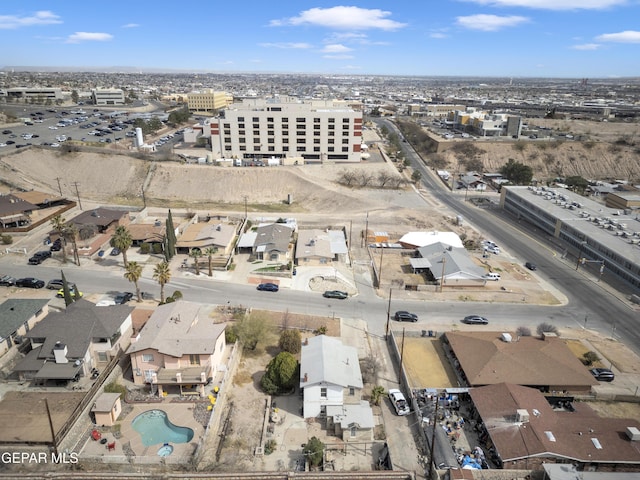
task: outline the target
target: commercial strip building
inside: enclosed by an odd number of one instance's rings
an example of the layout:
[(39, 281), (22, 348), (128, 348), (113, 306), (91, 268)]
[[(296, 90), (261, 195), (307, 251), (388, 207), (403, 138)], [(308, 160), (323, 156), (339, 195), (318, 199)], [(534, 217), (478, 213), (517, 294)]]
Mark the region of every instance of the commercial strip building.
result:
[(210, 136), (213, 156), (217, 158), (233, 158), (259, 161), (276, 158), (279, 164), (292, 164), (338, 162), (360, 162), (361, 156), (363, 116), (361, 103), (335, 100), (314, 100), (304, 101), (291, 97), (276, 97), (267, 99), (246, 99), (241, 103), (234, 103), (224, 110), (220, 117), (209, 119), (208, 130), (201, 133), (204, 137)]
[(600, 275), (611, 275), (636, 288), (640, 287), (640, 223), (637, 216), (631, 209), (623, 210), (612, 209), (562, 188), (509, 186), (501, 189), (500, 205), (504, 210), (540, 229), (546, 234), (558, 240), (568, 253), (579, 259), (577, 265), (594, 263), (600, 266)]

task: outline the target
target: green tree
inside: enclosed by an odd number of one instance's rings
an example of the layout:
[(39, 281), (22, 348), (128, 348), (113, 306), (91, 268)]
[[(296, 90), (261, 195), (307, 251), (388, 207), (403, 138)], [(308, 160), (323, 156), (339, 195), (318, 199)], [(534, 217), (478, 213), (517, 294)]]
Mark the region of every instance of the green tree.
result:
[(166, 262), (162, 262), (155, 266), (153, 275), (153, 279), (159, 283), (160, 287), (160, 304), (165, 304), (164, 288), (166, 284), (170, 281), (171, 277), (171, 272), (169, 267), (169, 263), (165, 261)]
[(147, 123), (147, 125), (151, 133), (154, 133), (163, 128), (164, 125), (162, 123), (158, 118), (154, 117), (150, 119), (149, 119)]
[(246, 348), (250, 350), (255, 350), (260, 339), (264, 338), (268, 328), (267, 320), (261, 314), (251, 313), (243, 318), (236, 326), (235, 329), (236, 333), (241, 344)]
[(387, 396), (387, 392), (385, 390), (383, 386), (378, 385), (374, 387), (373, 388), (371, 394), (371, 403), (375, 405), (380, 405), (381, 399)]
[(184, 108), (177, 110), (171, 112), (168, 117), (168, 122), (178, 125), (184, 123), (188, 121), (191, 115), (189, 111), (188, 107), (184, 107)]
[(63, 243), (61, 250), (63, 259), (63, 263), (67, 263), (66, 248), (66, 240), (65, 231), (67, 227), (67, 220), (59, 214), (52, 218), (50, 222), (52, 227), (60, 237)]
[(130, 261), (126, 266), (124, 276), (128, 281), (134, 283), (138, 302), (142, 302), (141, 294), (138, 282), (141, 277), (143, 269), (142, 265), (135, 261)]
[(314, 436), (306, 443), (303, 449), (303, 455), (307, 458), (309, 462), (312, 466), (317, 467), (321, 465), (323, 460), (324, 454), (324, 450), (325, 446), (320, 439)]
[(175, 233), (175, 229), (172, 217), (172, 213), (170, 209), (169, 208), (166, 224), (167, 251), (168, 259), (169, 260), (175, 256), (175, 246), (177, 239)]
[(533, 177), (533, 172), (530, 166), (523, 164), (512, 159), (509, 159), (507, 164), (503, 165), (499, 171), (502, 175), (514, 184), (519, 185), (526, 185), (530, 184)]
[(590, 366), (599, 361), (600, 359), (596, 352), (592, 351), (588, 351), (583, 354), (583, 357), (585, 365)]
[(121, 251), (123, 259), (124, 267), (126, 268), (128, 263), (126, 254), (127, 250), (133, 243), (132, 237), (130, 232), (124, 225), (120, 225), (116, 227), (116, 228), (114, 233), (111, 238), (110, 243), (111, 246), (117, 248)]
[(418, 170), (414, 170), (411, 176), (411, 178), (414, 183), (418, 183), (421, 180), (422, 176), (421, 172)]
[(207, 247), (204, 252), (204, 253), (207, 257), (208, 261), (208, 276), (212, 277), (212, 262), (213, 254), (214, 256), (217, 252), (217, 248), (215, 247)]
[(71, 99), (74, 104), (77, 104), (79, 99), (79, 95), (77, 91), (77, 90), (73, 89), (71, 93)]
[(199, 276), (200, 272), (199, 267), (199, 260), (203, 255), (202, 251), (198, 248), (194, 248), (190, 251), (189, 256), (194, 259), (194, 263), (196, 276)]
[(299, 330), (295, 329), (288, 329), (281, 332), (279, 339), (279, 346), (281, 350), (288, 352), (292, 354), (296, 354), (300, 352), (301, 348), (301, 335)]
[(295, 357), (290, 352), (280, 352), (277, 356), (270, 361), (266, 368), (266, 372), (261, 379), (261, 386), (266, 393), (271, 395), (288, 392), (295, 387), (298, 380), (298, 363)]

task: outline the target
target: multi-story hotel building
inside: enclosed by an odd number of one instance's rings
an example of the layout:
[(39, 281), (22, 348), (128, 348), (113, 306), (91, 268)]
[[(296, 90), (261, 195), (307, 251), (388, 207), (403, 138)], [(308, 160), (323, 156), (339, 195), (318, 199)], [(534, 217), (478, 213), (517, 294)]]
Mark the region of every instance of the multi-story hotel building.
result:
[(290, 97), (279, 97), (267, 99), (246, 99), (241, 103), (234, 103), (224, 110), (220, 117), (211, 119), (209, 124), (211, 136), (212, 152), (215, 158), (233, 158), (260, 163), (269, 159), (269, 163), (292, 164), (335, 162), (360, 162), (361, 154), (363, 116), (361, 103), (332, 100), (301, 100)]

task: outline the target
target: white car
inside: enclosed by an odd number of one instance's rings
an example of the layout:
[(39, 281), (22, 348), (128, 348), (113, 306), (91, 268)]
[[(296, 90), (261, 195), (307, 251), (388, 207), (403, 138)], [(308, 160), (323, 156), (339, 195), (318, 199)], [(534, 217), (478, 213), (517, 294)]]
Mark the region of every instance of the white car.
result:
[(407, 415), (411, 412), (408, 404), (404, 396), (400, 390), (396, 389), (389, 389), (388, 394), (389, 398), (398, 416), (402, 416)]
[(0, 147), (5, 147), (8, 145), (5, 143), (0, 143)]
[(48, 128), (51, 130), (56, 130), (59, 128), (56, 126), (49, 126)]

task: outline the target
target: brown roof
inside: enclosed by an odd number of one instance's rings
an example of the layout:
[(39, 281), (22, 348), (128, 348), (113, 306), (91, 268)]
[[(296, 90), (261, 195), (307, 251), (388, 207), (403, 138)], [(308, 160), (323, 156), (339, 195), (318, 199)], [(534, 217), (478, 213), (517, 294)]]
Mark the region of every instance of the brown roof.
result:
[(586, 367), (582, 363), (570, 350), (561, 338), (553, 337), (541, 338), (534, 336), (518, 337), (512, 332), (512, 342), (506, 342), (501, 339), (501, 333), (495, 332), (449, 332), (445, 334), (448, 341), (466, 376), (470, 386), (488, 385), (505, 382), (533, 386), (553, 386), (560, 389), (569, 389), (578, 388), (583, 390), (597, 383)]
[(37, 206), (31, 203), (21, 199), (14, 195), (10, 194), (0, 195), (0, 217), (19, 214), (31, 211), (39, 209)]
[[(640, 422), (636, 419), (600, 418), (595, 411), (584, 402), (573, 403), (574, 413), (567, 410), (555, 411), (538, 389), (502, 383), (493, 385), (471, 389), (470, 394), (475, 407), (483, 422), (497, 451), (504, 462), (533, 456), (558, 457), (581, 462), (628, 463), (640, 464), (640, 442), (632, 442), (626, 435), (626, 427), (640, 427)], [(529, 421), (517, 421), (516, 413), (519, 409), (528, 411)]]
[(136, 241), (151, 242), (163, 242), (166, 229), (164, 224), (157, 226), (153, 224), (131, 224), (126, 227), (130, 233), (132, 240)]
[(106, 227), (115, 222), (119, 221), (124, 217), (129, 215), (128, 211), (110, 209), (101, 207), (85, 211), (84, 211), (72, 219), (70, 222), (76, 225), (93, 225)]
[(18, 192), (14, 193), (15, 196), (21, 199), (36, 205), (44, 204), (62, 201), (66, 197), (61, 197), (57, 195), (38, 191), (30, 191), (26, 192)]

